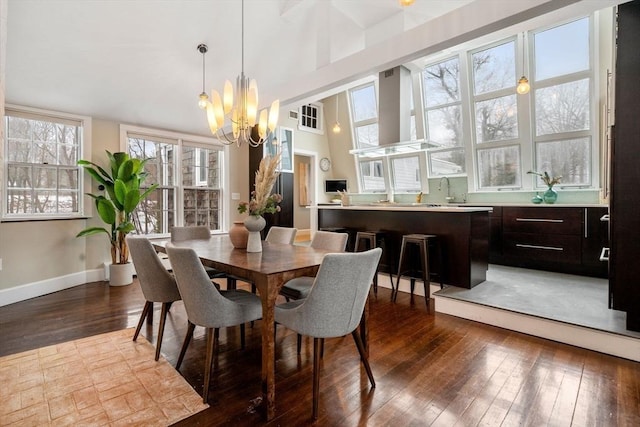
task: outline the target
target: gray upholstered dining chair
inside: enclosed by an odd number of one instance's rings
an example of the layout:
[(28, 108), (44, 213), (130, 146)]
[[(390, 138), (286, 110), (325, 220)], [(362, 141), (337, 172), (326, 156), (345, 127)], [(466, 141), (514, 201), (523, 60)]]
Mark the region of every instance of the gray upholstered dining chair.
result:
[[(341, 233), (325, 231), (317, 231), (314, 235), (309, 247), (336, 252), (344, 252), (346, 248), (348, 237), (348, 233)], [(305, 276), (301, 276), (290, 280), (284, 284), (279, 293), (284, 296), (288, 302), (290, 299), (299, 300), (307, 297), (314, 282), (315, 277)], [(297, 353), (301, 353), (302, 337), (298, 333), (297, 342)]]
[(319, 372), (320, 366), (320, 352), (325, 338), (341, 337), (351, 332), (372, 387), (375, 388), (375, 382), (362, 341), (356, 330), (362, 316), (373, 278), (382, 252), (381, 248), (375, 248), (365, 252), (329, 254), (325, 256), (307, 298), (284, 303), (275, 307), (275, 321), (301, 334), (314, 337), (313, 398), (313, 418), (318, 419)]
[(207, 403), (213, 356), (217, 352), (218, 338), (218, 328), (240, 325), (242, 346), (244, 349), (244, 323), (262, 318), (262, 305), (259, 297), (244, 290), (227, 290), (219, 291), (211, 282), (198, 256), (192, 249), (177, 247), (169, 243), (166, 248), (173, 267), (178, 287), (182, 296), (188, 319), (188, 328), (176, 366), (179, 370), (196, 325), (205, 327), (207, 331), (207, 351), (205, 363), (205, 375), (203, 393), (203, 402)]
[(159, 359), (167, 313), (172, 303), (181, 299), (176, 282), (172, 274), (168, 272), (157, 255), (151, 243), (146, 237), (129, 235), (126, 239), (139, 282), (146, 301), (132, 341), (136, 341), (144, 321), (153, 309), (154, 302), (162, 303), (161, 314), (156, 346), (155, 361)]
[[(207, 226), (175, 226), (171, 228), (171, 242), (177, 242), (189, 240), (209, 240), (211, 237), (211, 232)], [(205, 266), (205, 269), (210, 279), (227, 278), (227, 287), (229, 288), (229, 280), (227, 274), (212, 267)]]
[[(323, 231), (317, 231), (314, 235), (309, 247), (327, 250), (333, 252), (344, 252), (346, 248), (348, 237), (348, 233), (342, 233)], [(315, 278), (304, 276), (290, 280), (284, 284), (280, 292), (287, 300), (291, 299), (295, 300), (305, 298), (308, 294)]]
[(293, 244), (295, 240), (297, 232), (297, 228), (284, 227), (276, 226), (271, 226), (265, 238), (265, 241), (273, 243), (286, 244)]

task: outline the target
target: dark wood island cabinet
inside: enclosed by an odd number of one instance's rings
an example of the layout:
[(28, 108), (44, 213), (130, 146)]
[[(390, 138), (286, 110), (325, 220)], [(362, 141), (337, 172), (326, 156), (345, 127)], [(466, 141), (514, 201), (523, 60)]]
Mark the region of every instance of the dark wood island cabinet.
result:
[[(364, 206), (319, 206), (318, 211), (318, 228), (347, 228), (353, 236), (357, 231), (372, 230), (384, 231), (386, 235), (386, 249), (391, 255), (391, 271), (395, 273), (403, 234), (421, 233), (438, 235), (443, 257), (443, 271), (439, 271), (445, 284), (466, 288), (470, 288), (486, 280), (486, 273), (488, 266), (489, 240), (490, 231), (489, 214), (492, 208), (452, 207), (440, 207)], [(437, 271), (439, 263), (435, 262), (432, 268)], [(383, 254), (382, 260), (386, 259), (387, 254)]]

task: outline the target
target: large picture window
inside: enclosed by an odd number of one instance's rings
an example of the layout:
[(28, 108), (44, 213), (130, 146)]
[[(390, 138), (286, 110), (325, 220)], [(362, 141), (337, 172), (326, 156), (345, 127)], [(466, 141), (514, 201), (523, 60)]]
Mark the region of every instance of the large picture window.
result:
[(70, 217), (83, 215), (81, 171), (77, 163), (82, 156), (84, 142), (89, 143), (84, 127), (90, 128), (90, 119), (66, 114), (15, 108), (7, 108), (5, 118), (6, 139), (5, 152), (6, 181), (4, 191), (5, 196), (3, 215), (4, 219), (36, 219)]
[[(506, 190), (537, 190), (546, 188), (544, 183), (534, 175), (525, 174), (529, 170), (547, 173), (552, 176), (562, 176), (561, 188), (594, 188), (598, 187), (598, 149), (597, 92), (593, 64), (597, 63), (592, 17), (584, 17), (569, 22), (516, 35), (457, 53), (419, 60), (422, 71), (412, 78), (413, 95), (411, 99), (411, 139), (417, 141), (402, 148), (426, 154), (427, 176), (431, 178), (467, 175), (468, 192), (488, 192)], [(411, 165), (401, 165), (393, 158), (401, 147), (379, 147), (377, 105), (375, 83), (369, 83), (350, 90), (354, 153), (357, 157), (362, 191), (383, 191), (390, 184), (395, 192), (412, 191), (415, 167)], [(532, 90), (526, 94), (517, 94), (516, 85), (520, 76), (528, 76)]]

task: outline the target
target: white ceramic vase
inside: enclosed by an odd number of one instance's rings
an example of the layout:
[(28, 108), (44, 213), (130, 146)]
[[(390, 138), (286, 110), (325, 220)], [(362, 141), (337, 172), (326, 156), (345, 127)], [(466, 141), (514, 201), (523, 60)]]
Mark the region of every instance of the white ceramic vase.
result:
[(249, 215), (244, 221), (245, 226), (249, 232), (246, 250), (248, 252), (262, 252), (262, 245), (261, 236), (260, 232), (263, 230), (266, 225), (266, 221), (262, 216), (254, 215)]

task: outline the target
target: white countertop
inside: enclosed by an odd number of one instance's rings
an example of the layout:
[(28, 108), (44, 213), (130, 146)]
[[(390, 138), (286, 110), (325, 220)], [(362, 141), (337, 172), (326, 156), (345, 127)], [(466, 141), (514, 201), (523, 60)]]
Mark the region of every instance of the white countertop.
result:
[(544, 204), (503, 203), (480, 203), (476, 205), (472, 204), (451, 204), (434, 206), (430, 204), (406, 203), (374, 203), (343, 206), (339, 203), (322, 204), (316, 207), (320, 209), (338, 209), (361, 210), (377, 210), (400, 211), (450, 212), (471, 212), (492, 211), (492, 207), (529, 207), (542, 208), (565, 207), (569, 208), (573, 207), (584, 208), (590, 207), (605, 208), (609, 206), (605, 204)]
[(355, 210), (373, 210), (396, 211), (446, 212), (455, 212), (460, 213), (467, 212), (481, 212), (492, 211), (492, 207), (464, 206), (447, 205), (437, 206), (433, 206), (428, 204), (404, 203), (370, 203), (372, 204), (367, 204), (343, 206), (339, 204), (321, 205), (316, 207), (320, 209)]

